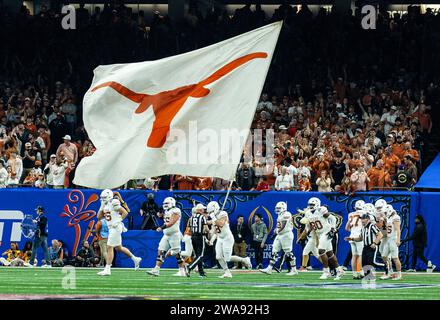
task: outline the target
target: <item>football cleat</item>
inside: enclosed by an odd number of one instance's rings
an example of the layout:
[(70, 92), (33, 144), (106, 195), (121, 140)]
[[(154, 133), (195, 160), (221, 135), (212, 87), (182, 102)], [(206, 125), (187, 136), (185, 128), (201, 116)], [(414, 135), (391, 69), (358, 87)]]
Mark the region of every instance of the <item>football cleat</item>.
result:
[(299, 272), (308, 272), (307, 268), (303, 267), (302, 266), (299, 270)]
[(345, 272), (341, 269), (341, 271), (337, 271), (336, 276), (334, 279), (334, 280), (338, 281), (336, 280), (341, 280)]
[(135, 267), (134, 267), (136, 271), (138, 270), (140, 266), (140, 262), (142, 261), (142, 258), (138, 257), (134, 257), (133, 260), (135, 264)]
[(184, 277), (185, 275), (184, 271), (181, 269), (179, 269), (180, 270), (176, 273), (172, 275), (174, 276), (179, 277)]
[(219, 278), (232, 278), (232, 273), (231, 275), (230, 271), (226, 271), (222, 276), (219, 276)]
[(40, 267), (42, 268), (52, 268), (52, 266), (48, 264), (45, 264)]
[(397, 275), (390, 280), (395, 281), (397, 281), (402, 279), (402, 276), (401, 275)]
[(320, 277), (319, 279), (324, 280), (330, 278), (331, 276), (330, 272), (323, 272), (323, 273)]
[(159, 269), (156, 269), (154, 268), (152, 269), (148, 271), (147, 270), (147, 274), (155, 276), (159, 276), (160, 274)]
[(392, 278), (390, 275), (386, 274), (383, 275), (379, 278), (382, 280), (386, 280)]
[(105, 269), (102, 271), (97, 273), (97, 275), (102, 276), (110, 276), (111, 274), (111, 270), (109, 269)]
[(297, 268), (293, 268), (285, 275), (290, 276), (297, 275), (298, 273), (299, 272), (295, 269)]
[(258, 270), (263, 273), (270, 275), (271, 273), (272, 275), (272, 269), (268, 267), (267, 268), (261, 269)]

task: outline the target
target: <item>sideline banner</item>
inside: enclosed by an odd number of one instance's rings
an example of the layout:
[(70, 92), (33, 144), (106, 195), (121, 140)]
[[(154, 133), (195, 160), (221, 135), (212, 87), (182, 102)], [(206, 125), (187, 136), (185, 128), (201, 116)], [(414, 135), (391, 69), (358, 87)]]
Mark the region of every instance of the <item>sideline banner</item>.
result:
[[(439, 203), (440, 193), (395, 192), (367, 193), (348, 196), (335, 193), (301, 192), (231, 192), (224, 209), (230, 214), (231, 225), (235, 225), (238, 215), (243, 215), (250, 226), (256, 213), (260, 213), (269, 230), (272, 235), (276, 222), (276, 216), (272, 210), (278, 201), (287, 201), (289, 211), (295, 215), (297, 208), (305, 208), (310, 197), (315, 196), (319, 197), (323, 204), (327, 204), (331, 212), (336, 214), (341, 225), (339, 231), (339, 243), (337, 255), (341, 264), (348, 253), (349, 246), (343, 239), (348, 233), (344, 229), (348, 213), (352, 211), (357, 200), (362, 199), (367, 202), (373, 202), (380, 198), (384, 199), (396, 209), (402, 218), (402, 239), (413, 229), (413, 218), (419, 209), (423, 212), (428, 223), (429, 243), (427, 254), (429, 254), (435, 264), (440, 256), (437, 241), (434, 236), (440, 225), (434, 221), (435, 206)], [(23, 236), (20, 229), (20, 224), (24, 216), (28, 214), (36, 215), (34, 210), (39, 205), (44, 206), (49, 222), (49, 242), (53, 239), (63, 240), (67, 247), (69, 254), (76, 254), (84, 240), (92, 241), (94, 236), (93, 231), (96, 221), (96, 212), (99, 208), (99, 198), (100, 190), (89, 189), (79, 190), (22, 189), (0, 189), (0, 249), (2, 253), (8, 249), (11, 241), (17, 241), (22, 249), (28, 239)], [(139, 190), (120, 190), (119, 193), (130, 209), (129, 219), (123, 221), (131, 230), (124, 234), (124, 245), (143, 257), (142, 267), (149, 267), (154, 265), (157, 247), (161, 234), (154, 231), (139, 231), (142, 221), (139, 211), (141, 205), (151, 191)], [(190, 213), (193, 201), (206, 204), (213, 199), (223, 203), (226, 192), (178, 191), (174, 192), (160, 191), (154, 193), (156, 202), (160, 205), (165, 197), (174, 196), (183, 213), (181, 229)], [(399, 250), (404, 267), (407, 264), (411, 246), (406, 242)], [(116, 266), (131, 267), (132, 261), (118, 255), (116, 259)], [(299, 262), (302, 252), (301, 245), (294, 244), (294, 252)], [(265, 249), (265, 259), (269, 257), (272, 241), (268, 240)], [(169, 258), (165, 266), (174, 266), (176, 262)], [(312, 258), (312, 265), (318, 266), (319, 262)], [(252, 249), (248, 245), (248, 254), (253, 255)], [(41, 259), (43, 253), (39, 250), (38, 255)], [(295, 242), (298, 236), (297, 230), (295, 230)], [(299, 221), (299, 215), (294, 221)]]

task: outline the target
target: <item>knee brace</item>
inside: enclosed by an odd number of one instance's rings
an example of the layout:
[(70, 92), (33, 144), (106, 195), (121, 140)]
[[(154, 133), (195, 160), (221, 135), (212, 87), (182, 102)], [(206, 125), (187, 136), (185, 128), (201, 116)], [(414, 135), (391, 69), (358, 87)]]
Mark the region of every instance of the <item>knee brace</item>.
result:
[(156, 260), (159, 262), (164, 262), (166, 254), (166, 252), (164, 251), (160, 251), (159, 250), (158, 255)]
[(287, 252), (285, 255), (286, 259), (285, 257), (287, 263), (289, 263), (292, 267), (295, 266), (296, 266), (296, 258), (292, 252)]
[(274, 263), (275, 265), (275, 263), (278, 259), (278, 253), (274, 252), (271, 254), (271, 256), (270, 261)]
[(178, 264), (181, 265), (179, 264), (183, 263), (183, 260), (180, 254), (180, 252), (178, 252), (174, 255), (176, 259)]

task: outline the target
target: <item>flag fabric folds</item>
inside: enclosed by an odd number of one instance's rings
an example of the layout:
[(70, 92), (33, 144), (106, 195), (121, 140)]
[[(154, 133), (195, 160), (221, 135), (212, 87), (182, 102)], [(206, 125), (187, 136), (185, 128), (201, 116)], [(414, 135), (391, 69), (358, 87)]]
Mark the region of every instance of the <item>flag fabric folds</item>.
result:
[(94, 188), (116, 188), (131, 179), (138, 179), (168, 174), (175, 174), (233, 179), (254, 115), (283, 22), (276, 22), (216, 44), (186, 53), (154, 61), (98, 66), (95, 70), (91, 87), (84, 96), (83, 115), (85, 128), (96, 149), (92, 156), (83, 158), (76, 169), (74, 181), (76, 185)]

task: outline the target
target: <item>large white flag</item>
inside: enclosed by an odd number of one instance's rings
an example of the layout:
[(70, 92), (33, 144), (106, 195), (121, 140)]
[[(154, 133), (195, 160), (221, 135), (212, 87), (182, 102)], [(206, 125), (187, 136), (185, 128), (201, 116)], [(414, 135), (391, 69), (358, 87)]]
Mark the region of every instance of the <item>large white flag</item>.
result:
[(277, 22), (222, 42), (187, 53), (154, 61), (98, 66), (95, 70), (92, 84), (84, 97), (83, 110), (84, 126), (97, 150), (93, 155), (82, 159), (77, 168), (74, 181), (76, 185), (97, 188), (116, 188), (130, 180), (169, 174), (210, 177), (233, 178), (248, 134), (281, 28), (283, 22)]

